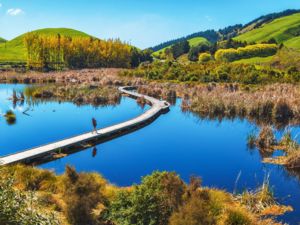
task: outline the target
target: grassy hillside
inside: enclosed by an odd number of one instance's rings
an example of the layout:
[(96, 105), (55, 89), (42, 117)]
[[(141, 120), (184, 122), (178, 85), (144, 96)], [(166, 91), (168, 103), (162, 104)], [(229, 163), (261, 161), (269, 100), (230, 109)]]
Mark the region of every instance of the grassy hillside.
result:
[(284, 45), (290, 48), (292, 48), (300, 50), (300, 36), (296, 37), (295, 37), (288, 40), (284, 42)]
[[(0, 41), (0, 61), (5, 62), (21, 62), (26, 60), (26, 49), (24, 45), (23, 40), (26, 34), (23, 34), (10, 41), (5, 42), (7, 43), (1, 43)], [(39, 34), (48, 35), (57, 35), (58, 33), (64, 36), (77, 37), (89, 37), (91, 36), (87, 34), (76, 30), (64, 28), (48, 28), (46, 29), (42, 29), (34, 31), (32, 31)]]
[[(202, 37), (197, 37), (193, 38), (188, 40), (188, 41), (191, 47), (197, 46), (198, 45), (202, 43), (206, 43), (209, 44), (209, 41), (206, 39)], [(163, 53), (164, 52), (166, 48), (170, 48), (172, 45), (169, 46), (164, 48), (160, 50), (153, 53), (154, 56), (156, 56)]]
[(273, 38), (279, 43), (285, 44), (289, 47), (300, 49), (300, 38), (296, 36), (300, 36), (300, 13), (291, 15), (276, 19), (269, 23), (267, 23), (258, 28), (254, 29), (239, 36), (234, 39), (244, 41), (250, 42), (248, 43), (254, 42), (261, 43), (259, 42), (267, 41)]
[(208, 40), (202, 37), (195, 37), (197, 38), (193, 38), (188, 40), (191, 47), (194, 47), (202, 43), (206, 43), (209, 44)]
[(238, 64), (238, 63), (243, 64), (252, 64), (257, 65), (265, 63), (268, 63), (272, 61), (274, 57), (275, 56), (271, 56), (267, 57), (255, 57), (247, 59), (243, 59), (234, 61), (233, 63)]

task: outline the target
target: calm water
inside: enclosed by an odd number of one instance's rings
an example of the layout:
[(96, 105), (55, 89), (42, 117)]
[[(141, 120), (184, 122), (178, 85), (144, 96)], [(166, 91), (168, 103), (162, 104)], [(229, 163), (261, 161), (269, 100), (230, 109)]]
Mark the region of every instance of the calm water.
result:
[[(294, 207), (295, 211), (279, 218), (294, 225), (300, 221), (300, 187), (298, 178), (290, 175), (281, 166), (266, 165), (261, 163), (261, 156), (257, 150), (248, 150), (246, 144), (246, 138), (249, 133), (257, 131), (257, 127), (249, 122), (237, 120), (212, 121), (200, 120), (195, 116), (181, 112), (179, 100), (176, 105), (172, 107), (169, 113), (160, 117), (152, 124), (136, 132), (97, 146), (97, 155), (93, 154), (93, 149), (89, 149), (41, 166), (43, 168), (52, 169), (61, 174), (67, 164), (75, 166), (78, 171), (96, 171), (100, 173), (111, 182), (118, 185), (125, 186), (140, 182), (141, 177), (149, 174), (156, 170), (176, 171), (186, 182), (191, 175), (202, 176), (204, 185), (212, 187), (216, 187), (230, 191), (234, 191), (237, 175), (241, 174), (240, 178), (237, 183), (237, 189), (254, 188), (261, 184), (266, 175), (270, 173), (270, 182), (280, 202)], [(143, 112), (141, 108), (137, 106), (134, 100), (124, 98), (119, 106), (113, 107), (95, 108), (90, 106), (78, 107), (70, 103), (49, 102), (30, 107), (25, 104), (14, 109), (17, 115), (17, 123), (11, 126), (7, 125), (4, 119), (0, 117), (0, 150), (2, 155), (85, 132), (91, 129), (90, 118), (95, 117), (101, 126), (108, 126), (134, 117)], [(12, 103), (7, 99), (11, 94), (13, 89), (22, 89), (24, 86), (0, 85), (0, 113), (12, 108)], [(299, 128), (294, 128), (292, 133), (297, 134), (300, 130)], [(29, 107), (28, 116), (21, 113)], [(279, 137), (281, 132), (277, 132)]]

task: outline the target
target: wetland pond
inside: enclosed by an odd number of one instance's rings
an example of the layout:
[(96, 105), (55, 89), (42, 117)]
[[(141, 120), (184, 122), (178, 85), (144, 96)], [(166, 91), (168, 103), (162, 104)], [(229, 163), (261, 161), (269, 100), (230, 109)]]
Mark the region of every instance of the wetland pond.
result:
[[(79, 171), (90, 172), (97, 171), (112, 183), (121, 186), (127, 186), (140, 182), (142, 176), (148, 175), (157, 170), (176, 171), (187, 183), (191, 175), (201, 176), (204, 186), (220, 188), (230, 192), (256, 188), (261, 184), (266, 176), (270, 175), (270, 184), (279, 202), (293, 207), (294, 211), (286, 214), (278, 219), (291, 224), (297, 224), (300, 220), (300, 190), (299, 175), (290, 173), (281, 166), (262, 164), (262, 157), (257, 149), (249, 150), (247, 146), (247, 135), (259, 129), (247, 120), (202, 120), (192, 114), (182, 112), (180, 107), (181, 103), (179, 98), (174, 106), (170, 107), (170, 112), (161, 116), (151, 124), (137, 131), (102, 144), (92, 148), (70, 155), (64, 158), (41, 165), (41, 168), (54, 170), (58, 173), (63, 173), (67, 164), (74, 166)], [(150, 108), (146, 106), (143, 110), (133, 99), (122, 97), (120, 104), (115, 106), (96, 107), (92, 106), (77, 106), (71, 103), (53, 101), (34, 103), (27, 102), (14, 104), (9, 99), (12, 95), (14, 90), (20, 92), (24, 89), (25, 85), (0, 84), (0, 152), (1, 156), (87, 132), (92, 129), (91, 118), (96, 117), (99, 127), (104, 127), (122, 122), (137, 116)], [(2, 115), (10, 109), (16, 114), (16, 123), (9, 125)], [(294, 127), (291, 131), (295, 134), (300, 132), (300, 127)], [(276, 135), (281, 136), (283, 131), (278, 131)]]

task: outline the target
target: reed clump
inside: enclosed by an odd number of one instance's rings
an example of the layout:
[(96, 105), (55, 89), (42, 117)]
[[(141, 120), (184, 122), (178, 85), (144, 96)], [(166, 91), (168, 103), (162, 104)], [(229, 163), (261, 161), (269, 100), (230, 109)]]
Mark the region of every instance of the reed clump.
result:
[(247, 190), (242, 193), (235, 196), (236, 200), (240, 201), (248, 210), (256, 214), (259, 214), (265, 216), (278, 216), (290, 211), (293, 211), (293, 208), (290, 206), (282, 206), (277, 202), (272, 189), (270, 186), (269, 181), (269, 176), (267, 176), (264, 180), (262, 185), (257, 188), (256, 190), (252, 191)]
[[(273, 128), (269, 126), (262, 127), (258, 136), (251, 134), (248, 137), (248, 146), (251, 146), (252, 148), (257, 147), (260, 151), (263, 158), (263, 162), (268, 163), (282, 165), (290, 169), (300, 169), (300, 146), (297, 140), (297, 136), (293, 137), (290, 128), (285, 129), (284, 133), (281, 139), (277, 140), (275, 137)], [(284, 152), (284, 155), (275, 157), (272, 157), (275, 150), (280, 150)]]
[(277, 142), (274, 134), (273, 131), (272, 127), (268, 126), (264, 126), (261, 130), (257, 138), (256, 139), (256, 144), (258, 148), (266, 150), (271, 149), (275, 144), (276, 146)]
[[(258, 86), (252, 85), (230, 84), (223, 84), (211, 83), (207, 84), (187, 83), (184, 84), (180, 83), (149, 81), (146, 85), (142, 85), (138, 88), (140, 92), (155, 97), (161, 97), (167, 100), (168, 92), (176, 93), (176, 97), (180, 97), (184, 101), (181, 108), (185, 111), (189, 111), (203, 119), (223, 119), (244, 118), (254, 122), (260, 125), (274, 125), (279, 128), (294, 124), (295, 125), (300, 124), (300, 86), (296, 84), (282, 84), (262, 85)], [(188, 96), (189, 101), (186, 103), (186, 96)]]

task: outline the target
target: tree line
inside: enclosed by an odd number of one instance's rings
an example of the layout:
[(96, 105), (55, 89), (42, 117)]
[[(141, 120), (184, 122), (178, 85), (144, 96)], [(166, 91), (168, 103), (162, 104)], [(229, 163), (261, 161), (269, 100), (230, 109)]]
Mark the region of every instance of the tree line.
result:
[[(248, 42), (244, 42), (232, 39), (228, 39), (228, 40), (221, 41), (213, 44), (205, 42), (201, 43), (200, 43), (196, 46), (190, 46), (189, 42), (186, 40), (181, 41), (164, 50), (164, 54), (162, 53), (158, 56), (157, 57), (159, 58), (176, 59), (180, 57), (182, 55), (188, 53), (188, 59), (193, 62), (194, 62), (198, 61), (200, 53), (209, 53), (213, 55), (220, 49), (229, 49), (231, 48), (236, 49), (242, 47), (246, 47)], [(269, 42), (272, 43), (274, 42)]]
[(42, 35), (34, 33), (28, 33), (24, 38), (27, 54), (27, 66), (31, 69), (43, 69), (48, 70), (65, 68), (66, 67), (71, 69), (90, 68), (108, 67), (121, 68), (128, 68), (138, 66), (141, 62), (148, 61), (152, 61), (151, 51), (147, 50), (142, 51), (132, 46), (117, 39), (102, 40), (91, 37), (74, 37), (62, 36), (59, 34), (51, 36), (47, 35)]

